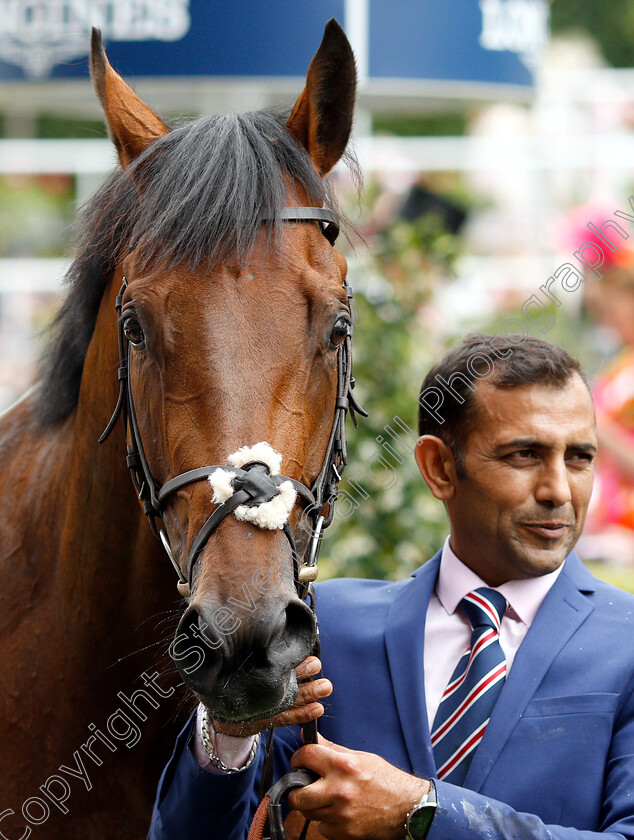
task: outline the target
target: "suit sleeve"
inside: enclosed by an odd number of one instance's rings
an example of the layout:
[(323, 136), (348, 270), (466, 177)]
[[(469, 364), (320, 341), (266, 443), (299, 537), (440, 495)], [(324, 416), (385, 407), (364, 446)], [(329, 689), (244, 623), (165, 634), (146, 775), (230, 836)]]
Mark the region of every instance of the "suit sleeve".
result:
[[(634, 702), (631, 679), (629, 694), (615, 720), (612, 739), (606, 764), (598, 825), (585, 828), (546, 824), (536, 815), (517, 811), (502, 802), (442, 781), (437, 781), (438, 807), (428, 835), (428, 840), (515, 840), (606, 840), (634, 840)], [(596, 795), (595, 791), (584, 790), (580, 785), (578, 793), (580, 798)], [(518, 766), (516, 785), (522, 786), (522, 768)]]
[[(191, 740), (195, 722), (195, 713), (178, 736), (173, 754), (160, 779), (148, 836), (148, 840), (204, 840), (245, 840), (251, 821), (257, 807), (259, 784), (264, 752), (262, 743), (254, 762), (243, 772), (221, 775), (203, 770), (198, 764), (192, 750)], [(294, 748), (291, 741), (278, 736), (276, 731), (274, 763), (276, 779), (288, 771)]]

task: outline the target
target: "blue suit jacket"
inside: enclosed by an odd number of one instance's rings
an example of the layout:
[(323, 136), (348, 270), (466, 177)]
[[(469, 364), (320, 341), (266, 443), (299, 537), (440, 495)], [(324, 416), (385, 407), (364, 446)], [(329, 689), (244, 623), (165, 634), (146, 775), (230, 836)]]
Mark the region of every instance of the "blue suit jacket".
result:
[[(589, 840), (598, 834), (634, 839), (634, 597), (595, 579), (571, 553), (519, 649), (483, 739), (475, 753), (463, 787), (438, 782), (439, 807), (428, 840), (518, 840)], [(321, 633), (323, 670), (335, 687), (319, 729), (328, 739), (353, 749), (374, 752), (403, 769), (426, 779), (435, 775), (426, 711), (423, 672), (424, 625), (427, 607), (437, 577), (440, 555), (435, 556), (409, 579), (398, 583), (347, 579), (329, 581), (317, 587), (317, 610)], [(191, 721), (178, 738), (174, 754), (161, 779), (150, 834), (151, 840), (243, 840), (254, 809), (262, 755), (246, 772), (220, 777), (200, 770), (188, 745)], [(294, 727), (276, 731), (276, 770), (281, 775), (301, 740)]]

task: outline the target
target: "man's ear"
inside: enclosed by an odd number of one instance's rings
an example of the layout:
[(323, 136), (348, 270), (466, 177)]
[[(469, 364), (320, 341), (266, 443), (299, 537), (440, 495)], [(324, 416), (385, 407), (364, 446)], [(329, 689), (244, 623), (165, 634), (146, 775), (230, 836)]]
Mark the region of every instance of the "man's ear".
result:
[(457, 479), (457, 473), (454, 455), (450, 447), (439, 438), (431, 435), (425, 435), (419, 438), (415, 451), (416, 462), (423, 477), (432, 494), (439, 500), (445, 502), (449, 501), (455, 494)]

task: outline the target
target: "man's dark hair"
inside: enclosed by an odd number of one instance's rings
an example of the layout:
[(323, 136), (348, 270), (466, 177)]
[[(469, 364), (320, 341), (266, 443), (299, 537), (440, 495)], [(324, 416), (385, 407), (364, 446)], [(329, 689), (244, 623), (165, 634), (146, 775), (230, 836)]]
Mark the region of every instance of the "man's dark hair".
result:
[(475, 396), (479, 383), (486, 380), (496, 388), (505, 389), (535, 384), (556, 388), (563, 388), (575, 373), (588, 385), (579, 363), (561, 348), (537, 338), (519, 335), (493, 336), (474, 334), (466, 337), (461, 344), (451, 350), (429, 371), (422, 385), (419, 397), (419, 435), (433, 435), (443, 440), (453, 451), (459, 476), (464, 476), (464, 449), (469, 433), (476, 419), (478, 406)]

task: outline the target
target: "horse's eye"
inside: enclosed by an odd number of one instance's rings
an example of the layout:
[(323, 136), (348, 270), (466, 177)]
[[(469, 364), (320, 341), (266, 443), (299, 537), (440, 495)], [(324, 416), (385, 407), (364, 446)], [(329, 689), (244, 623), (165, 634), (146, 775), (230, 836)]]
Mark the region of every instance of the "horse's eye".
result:
[(350, 322), (348, 318), (344, 316), (338, 318), (334, 325), (329, 339), (332, 346), (337, 347), (342, 344), (350, 332)]
[(123, 326), (123, 332), (127, 340), (135, 347), (141, 346), (145, 342), (145, 337), (142, 329), (137, 320), (134, 316), (131, 315), (125, 318)]

